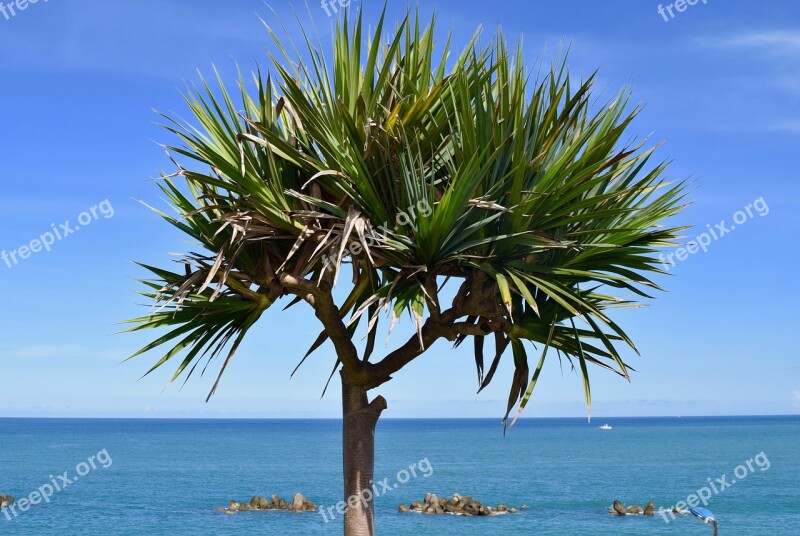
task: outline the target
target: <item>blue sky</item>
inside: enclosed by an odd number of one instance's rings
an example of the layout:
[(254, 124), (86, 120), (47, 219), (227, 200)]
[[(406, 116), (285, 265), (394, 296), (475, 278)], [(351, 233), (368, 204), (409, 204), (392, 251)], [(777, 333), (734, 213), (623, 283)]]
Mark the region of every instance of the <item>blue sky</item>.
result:
[[(128, 1), (42, 0), (7, 18), (0, 12), (0, 80), (3, 86), (0, 127), (0, 250), (15, 251), (66, 221), (81, 228), (44, 250), (0, 263), (0, 416), (261, 417), (337, 417), (340, 408), (336, 388), (321, 400), (320, 393), (334, 361), (331, 347), (323, 347), (290, 381), (289, 374), (318, 330), (307, 308), (267, 316), (256, 333), (242, 346), (211, 403), (204, 403), (214, 375), (168, 387), (169, 370), (139, 380), (156, 355), (121, 362), (146, 341), (143, 335), (116, 335), (121, 320), (144, 313), (133, 278), (143, 276), (132, 260), (165, 265), (169, 252), (184, 252), (189, 245), (135, 200), (164, 206), (152, 179), (171, 165), (154, 141), (173, 142), (157, 124), (152, 108), (186, 114), (178, 90), (215, 66), (233, 82), (236, 62), (247, 72), (258, 62), (265, 67), (268, 37), (256, 15), (274, 23), (275, 15), (261, 1), (155, 0)], [(702, 0), (665, 22), (655, 1), (583, 2), (445, 0), (436, 2), (441, 32), (452, 29), (456, 47), (464, 44), (480, 24), (490, 33), (499, 24), (510, 37), (522, 36), (530, 62), (556, 54), (562, 40), (571, 43), (570, 66), (576, 75), (600, 68), (599, 87), (609, 96), (627, 82), (633, 85), (634, 101), (646, 104), (631, 133), (664, 142), (660, 157), (675, 160), (668, 175), (693, 181), (692, 206), (682, 220), (697, 227), (685, 239), (721, 223), (728, 229), (737, 217), (742, 224), (670, 269), (676, 275), (659, 281), (668, 289), (646, 308), (618, 315), (642, 351), (630, 360), (638, 371), (630, 384), (598, 369), (593, 376), (594, 418), (622, 415), (795, 414), (800, 410), (800, 364), (789, 327), (798, 293), (786, 275), (795, 272), (800, 228), (800, 4), (791, 0), (758, 3), (741, 0)], [(476, 379), (470, 351), (439, 344), (380, 389), (391, 405), (386, 417), (501, 417), (513, 366), (504, 362), (492, 387), (475, 396)], [(526, 416), (584, 416), (580, 378), (553, 360), (546, 368)], [(312, 17), (326, 43), (332, 21), (314, 0), (297, 5), (305, 25)], [(276, 12), (294, 29), (289, 2), (273, 1)], [(381, 3), (366, 3), (367, 18), (374, 22)], [(388, 0), (393, 18), (407, 3)]]

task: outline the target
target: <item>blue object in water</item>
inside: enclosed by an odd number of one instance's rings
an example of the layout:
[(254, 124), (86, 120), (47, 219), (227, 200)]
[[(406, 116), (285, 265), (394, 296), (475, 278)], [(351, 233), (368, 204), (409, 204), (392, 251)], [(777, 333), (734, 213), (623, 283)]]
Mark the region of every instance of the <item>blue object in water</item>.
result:
[(690, 513), (702, 520), (705, 523), (711, 523), (713, 527), (713, 536), (718, 536), (718, 525), (715, 517), (713, 513), (708, 510), (704, 508), (700, 508), (692, 507), (690, 509)]
[(688, 511), (695, 516), (706, 522), (716, 521), (715, 515), (707, 509), (693, 507)]

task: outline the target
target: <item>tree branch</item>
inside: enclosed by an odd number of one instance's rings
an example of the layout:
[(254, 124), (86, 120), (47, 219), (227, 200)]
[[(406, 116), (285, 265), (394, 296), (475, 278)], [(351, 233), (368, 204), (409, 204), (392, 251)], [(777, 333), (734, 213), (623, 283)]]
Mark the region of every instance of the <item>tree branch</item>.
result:
[(446, 331), (440, 323), (428, 318), (421, 330), (422, 345), (420, 345), (420, 336), (415, 333), (401, 346), (390, 353), (380, 361), (369, 366), (370, 383), (366, 386), (371, 389), (391, 379), (391, 375), (399, 370), (423, 353), (437, 340), (445, 335)]
[(335, 348), (337, 356), (343, 365), (343, 373), (349, 380), (361, 384), (366, 380), (363, 362), (359, 359), (357, 349), (350, 336), (349, 332), (339, 309), (333, 301), (330, 284), (326, 281), (322, 281), (318, 286), (312, 281), (289, 274), (282, 274), (278, 277), (280, 285), (290, 292), (302, 298), (311, 305)]
[[(401, 346), (387, 355), (380, 361), (370, 365), (368, 388), (373, 388), (389, 380), (391, 376), (423, 353), (435, 342), (442, 337), (452, 341), (459, 335), (485, 336), (490, 333), (502, 331), (509, 332), (513, 325), (502, 315), (502, 311), (497, 306), (494, 287), (488, 286), (486, 278), (482, 273), (468, 275), (456, 294), (450, 309), (440, 313), (438, 293), (436, 289), (435, 281), (426, 285), (430, 315), (421, 329), (421, 345), (419, 335), (413, 335)], [(466, 322), (457, 322), (458, 319), (469, 314), (490, 319), (477, 324)]]
[(373, 388), (389, 380), (391, 376), (426, 351), (433, 343), (442, 338), (453, 340), (460, 334), (478, 336), (483, 336), (496, 332), (509, 332), (513, 326), (506, 318), (496, 318), (489, 322), (474, 324), (466, 322), (455, 322), (462, 315), (454, 307), (441, 314), (438, 320), (429, 316), (422, 328), (422, 346), (420, 345), (419, 336), (415, 333), (401, 346), (384, 357), (381, 361), (370, 365), (368, 388)]

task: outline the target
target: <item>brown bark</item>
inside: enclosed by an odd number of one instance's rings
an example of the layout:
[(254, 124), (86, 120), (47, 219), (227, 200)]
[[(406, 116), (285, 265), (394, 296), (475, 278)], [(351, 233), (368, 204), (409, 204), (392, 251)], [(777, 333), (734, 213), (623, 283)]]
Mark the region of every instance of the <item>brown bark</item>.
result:
[[(377, 363), (368, 362), (369, 350), (361, 360), (341, 311), (334, 302), (329, 281), (322, 281), (319, 285), (302, 277), (284, 273), (279, 276), (271, 295), (289, 292), (301, 298), (311, 305), (335, 348), (337, 356), (342, 365), (343, 435), (343, 465), (345, 501), (347, 505), (344, 517), (344, 536), (375, 536), (373, 487), (374, 471), (374, 437), (377, 421), (387, 406), (386, 400), (379, 396), (369, 403), (367, 392), (389, 380), (391, 376), (424, 352), (435, 342), (443, 337), (453, 341), (459, 334), (483, 336), (492, 332), (507, 332), (513, 327), (503, 316), (497, 305), (495, 287), (487, 284), (486, 277), (470, 276), (462, 284), (451, 308), (441, 311), (435, 279), (426, 284), (427, 300), (431, 314), (420, 331)], [(458, 322), (459, 317), (471, 315), (489, 319), (477, 325), (470, 322)]]
[(342, 371), (343, 428), (343, 459), (345, 500), (347, 507), (344, 516), (344, 536), (375, 536), (373, 487), (374, 471), (374, 437), (376, 424), (381, 413), (387, 406), (386, 400), (380, 396), (368, 403), (367, 391), (364, 387), (351, 384)]

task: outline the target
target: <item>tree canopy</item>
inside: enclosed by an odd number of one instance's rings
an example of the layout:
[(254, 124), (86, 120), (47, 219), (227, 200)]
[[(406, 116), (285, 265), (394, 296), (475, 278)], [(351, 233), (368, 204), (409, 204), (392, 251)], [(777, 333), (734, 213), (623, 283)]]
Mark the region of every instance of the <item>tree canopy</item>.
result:
[[(630, 367), (620, 355), (620, 347), (636, 348), (626, 332), (612, 320), (609, 309), (637, 305), (660, 287), (649, 278), (662, 272), (655, 254), (673, 242), (681, 229), (666, 222), (683, 209), (683, 184), (664, 180), (665, 162), (651, 162), (655, 147), (630, 140), (626, 131), (639, 110), (630, 106), (628, 88), (601, 103), (593, 95), (595, 75), (576, 81), (562, 60), (534, 75), (525, 63), (521, 47), (509, 47), (501, 31), (484, 46), (477, 34), (458, 55), (450, 57), (451, 39), (437, 46), (435, 18), (426, 23), (412, 13), (389, 29), (384, 16), (366, 37), (361, 15), (337, 22), (330, 56), (308, 35), (301, 54), (268, 28), (279, 52), (271, 58), (271, 75), (255, 72), (253, 84), (241, 78), (236, 92), (204, 81), (186, 93), (191, 121), (165, 115), (167, 130), (179, 140), (166, 147), (177, 169), (158, 183), (177, 213), (156, 212), (199, 244), (171, 269), (146, 266), (153, 278), (142, 281), (158, 309), (132, 321), (134, 330), (164, 328), (168, 331), (140, 350), (137, 355), (165, 346), (167, 351), (150, 371), (177, 360), (173, 381), (204, 369), (218, 356), (222, 362), (210, 398), (246, 334), (282, 299), (310, 304), (323, 329), (308, 354), (330, 339), (336, 349), (335, 368), (366, 389), (376, 388), (441, 338), (458, 345), (471, 337), (480, 389), (490, 383), (503, 356), (511, 354), (515, 367), (506, 414), (527, 404), (548, 355), (569, 361), (583, 379), (586, 402), (590, 405), (589, 365), (599, 366), (628, 379)], [(417, 333), (379, 359), (372, 357), (381, 319), (392, 325), (407, 312), (415, 324)], [(369, 334), (362, 350), (355, 343), (359, 323)], [(335, 304), (333, 286), (346, 286), (345, 300)]]

